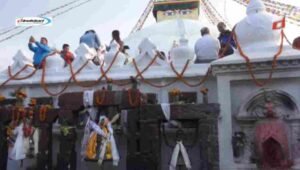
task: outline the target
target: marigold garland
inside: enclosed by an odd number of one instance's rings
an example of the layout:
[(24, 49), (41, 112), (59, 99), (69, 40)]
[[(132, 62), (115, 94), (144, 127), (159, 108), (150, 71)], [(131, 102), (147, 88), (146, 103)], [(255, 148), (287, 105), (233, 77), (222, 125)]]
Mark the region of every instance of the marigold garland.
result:
[(180, 89), (176, 88), (172, 88), (174, 89), (171, 89), (170, 93), (172, 96), (176, 96), (180, 95), (181, 92)]
[(0, 95), (0, 102), (4, 101), (6, 99), (5, 96)]
[[(31, 77), (35, 74), (38, 69), (34, 69), (34, 71), (28, 75), (23, 77), (17, 77), (17, 75), (12, 75), (11, 68), (11, 66), (9, 66), (8, 69), (8, 73), (9, 77), (13, 80), (23, 80)], [(24, 66), (24, 70), (28, 67), (34, 67), (32, 65), (28, 65), (28, 64)]]
[(26, 120), (23, 120), (23, 132), (25, 137), (27, 137), (31, 136), (31, 135), (33, 131), (33, 127), (30, 125), (27, 126)]
[(149, 85), (157, 88), (161, 88), (166, 87), (176, 82), (178, 80), (176, 79), (175, 79), (172, 81), (166, 84), (162, 85), (157, 85), (153, 83), (148, 80), (145, 79), (142, 74), (139, 73), (141, 73), (135, 61), (136, 60), (133, 60), (133, 64), (138, 74), (140, 74), (140, 77), (142, 81)]
[(201, 88), (200, 92), (203, 94), (207, 94), (208, 92), (208, 88), (204, 87), (202, 88)]
[(140, 105), (141, 101), (141, 94), (139, 90), (136, 90), (136, 97), (134, 101), (133, 102), (132, 96), (132, 92), (130, 91), (135, 91), (130, 89), (128, 91), (128, 100), (130, 105), (134, 107)]
[(245, 59), (247, 66), (248, 71), (250, 74), (250, 75), (256, 86), (262, 87), (269, 83), (272, 79), (273, 74), (275, 69), (276, 69), (277, 60), (280, 55), (282, 52), (283, 48), (283, 44), (284, 34), (283, 30), (281, 30), (281, 35), (280, 44), (278, 50), (274, 56), (273, 58), (271, 70), (270, 72), (267, 80), (263, 82), (259, 81), (255, 76), (253, 70), (253, 66), (251, 62), (249, 57), (245, 54), (240, 45), (238, 41), (238, 38), (234, 30), (233, 31), (233, 36), (237, 46), (237, 48), (241, 56)]
[(10, 77), (0, 85), (0, 89), (4, 86), (11, 80), (12, 80), (17, 76), (29, 66), (25, 65), (24, 67), (20, 69), (17, 73), (12, 76), (8, 76)]
[(39, 113), (39, 119), (42, 123), (43, 122), (46, 120), (46, 115), (47, 117), (46, 113), (48, 112), (48, 106), (44, 105), (43, 104), (40, 108)]
[[(100, 95), (97, 95), (96, 98), (96, 102), (98, 105), (102, 105), (104, 103), (106, 96), (106, 90), (104, 89), (100, 91)], [(100, 97), (101, 96), (103, 97)]]
[[(174, 83), (178, 80), (182, 81), (186, 85), (191, 87), (195, 87), (200, 85), (206, 81), (208, 74), (212, 71), (209, 69), (206, 75), (199, 83), (195, 84), (191, 84), (187, 81), (183, 79), (183, 75), (185, 71), (180, 74), (176, 71), (172, 62), (171, 67), (173, 71), (177, 76), (175, 80), (163, 85), (157, 85), (145, 79), (142, 74), (151, 67), (159, 56), (156, 54), (149, 64), (141, 71), (139, 69), (136, 64), (135, 60), (133, 60), (133, 64), (137, 72), (136, 78), (140, 77), (142, 81), (151, 86), (159, 88), (166, 87)], [(284, 37), (291, 45), (282, 29), (281, 34), (281, 43), (277, 53), (274, 56), (272, 64), (272, 69), (270, 73), (267, 81), (263, 82), (258, 81), (253, 72), (253, 67), (248, 56), (244, 54), (239, 44), (235, 33), (233, 28), (232, 36), (237, 44), (237, 48), (240, 53), (247, 63), (247, 67), (250, 74), (253, 80), (257, 86), (263, 86), (269, 82), (272, 78), (272, 75), (276, 66), (277, 59), (282, 51), (283, 41)], [(56, 93), (51, 93), (48, 89), (45, 83), (45, 66), (43, 66), (42, 73), (41, 85), (47, 94), (54, 96), (62, 94), (67, 88), (72, 79), (78, 84), (79, 83), (75, 77), (87, 64), (86, 62), (75, 74), (72, 67), (70, 64), (70, 68), (72, 76), (71, 77), (65, 86), (60, 92)], [(8, 68), (8, 73), (9, 79), (8, 79), (0, 85), (0, 89), (7, 84), (11, 80), (22, 80), (31, 77), (36, 73), (37, 69), (28, 75), (23, 77), (16, 77), (21, 73), (28, 67), (33, 67), (30, 65), (26, 65), (17, 72), (13, 76), (10, 65)], [(88, 87), (93, 86), (100, 82), (104, 77), (107, 81), (110, 79), (107, 75), (112, 66), (116, 59), (119, 52), (118, 50), (113, 60), (110, 64), (107, 70), (103, 71), (103, 63), (100, 68), (102, 76), (95, 82), (91, 85), (81, 85), (79, 86)], [(121, 86), (125, 86), (130, 84), (130, 82), (118, 83), (111, 79), (111, 83)], [(1, 102), (1, 97), (0, 100)]]
[(41, 81), (40, 83), (42, 87), (47, 94), (51, 96), (55, 96), (60, 95), (67, 89), (72, 79), (72, 76), (71, 79), (70, 77), (68, 81), (64, 86), (62, 90), (56, 93), (50, 92), (45, 82), (45, 76), (46, 72), (45, 74), (46, 68), (45, 70), (46, 61), (45, 59), (45, 63), (42, 68), (42, 74)]
[[(43, 65), (42, 70), (41, 86), (48, 95), (52, 96), (56, 96), (62, 94), (68, 87), (71, 82), (72, 78), (74, 80), (76, 84), (80, 84), (78, 85), (84, 87), (89, 87), (93, 86), (97, 84), (104, 78), (108, 81), (109, 81), (113, 84), (120, 86), (125, 86), (130, 84), (131, 82), (130, 81), (122, 83), (118, 83), (107, 76), (108, 71), (109, 72), (119, 53), (119, 50), (115, 55), (112, 61), (109, 66), (105, 71), (103, 68), (103, 64), (100, 66), (100, 70), (102, 74), (98, 80), (97, 80), (91, 84), (87, 85), (83, 85), (76, 79), (76, 75), (88, 64), (88, 61), (77, 71), (74, 73), (72, 66), (72, 65), (69, 64), (71, 73), (71, 76), (61, 91), (54, 93), (50, 92), (45, 82), (45, 64)], [(141, 71), (139, 69), (134, 59), (133, 63), (137, 72), (136, 76), (133, 77), (137, 78), (140, 77), (142, 81), (151, 86), (159, 88), (166, 87), (174, 83), (178, 80), (182, 81), (185, 84), (189, 86), (194, 87), (198, 86), (203, 83), (207, 79), (208, 75), (209, 72), (210, 74), (210, 70), (208, 71), (206, 76), (199, 82), (201, 83), (194, 84), (190, 84), (186, 81), (183, 78), (184, 73), (186, 70), (188, 66), (188, 61), (185, 67), (180, 74), (175, 70), (173, 65), (171, 65), (172, 69), (177, 76), (177, 78), (170, 82), (166, 84), (162, 85), (157, 85), (147, 80), (143, 77), (143, 73), (149, 69), (153, 64), (159, 56), (158, 52), (155, 56), (147, 66)], [(12, 75), (10, 66), (8, 69), (9, 74), (8, 72), (10, 78), (8, 80), (1, 84), (0, 88), (5, 85), (8, 81), (13, 80), (22, 80), (31, 77), (37, 70), (27, 76), (23, 77), (17, 77), (20, 73), (28, 67), (31, 65), (26, 65), (19, 71), (14, 75)]]
[(12, 109), (12, 123), (14, 127), (17, 126), (18, 122), (19, 122), (20, 116), (19, 108), (17, 107), (16, 107)]

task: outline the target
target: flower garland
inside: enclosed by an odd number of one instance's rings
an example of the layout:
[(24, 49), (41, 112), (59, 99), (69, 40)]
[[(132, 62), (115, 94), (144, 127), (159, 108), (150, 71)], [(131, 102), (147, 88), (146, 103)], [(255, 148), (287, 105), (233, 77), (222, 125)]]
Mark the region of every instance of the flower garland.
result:
[(12, 110), (12, 126), (15, 127), (16, 127), (18, 123), (20, 118), (20, 114), (19, 109), (18, 107), (14, 108)]
[(23, 129), (24, 137), (30, 137), (32, 134), (33, 133), (33, 129), (32, 125), (29, 125), (27, 124), (25, 118), (23, 121)]
[(5, 96), (0, 95), (0, 102), (4, 101), (6, 99)]
[(278, 50), (274, 56), (273, 59), (272, 63), (271, 70), (270, 72), (267, 80), (263, 82), (259, 81), (255, 76), (253, 72), (253, 66), (251, 62), (249, 57), (245, 54), (241, 47), (239, 43), (238, 38), (235, 32), (235, 30), (233, 30), (233, 36), (237, 46), (237, 48), (241, 56), (245, 59), (247, 66), (248, 72), (249, 72), (252, 79), (256, 85), (256, 86), (261, 87), (262, 87), (269, 83), (272, 79), (273, 74), (275, 69), (276, 69), (277, 60), (281, 53), (282, 53), (283, 49), (283, 44), (284, 34), (283, 30), (281, 30), (281, 34), (280, 43)]
[[(64, 86), (60, 91), (56, 93), (50, 92), (45, 82), (46, 73), (46, 69), (45, 64), (43, 65), (42, 72), (41, 82), (40, 83), (42, 87), (47, 94), (51, 96), (56, 96), (62, 94), (68, 87), (72, 80), (77, 84), (83, 87), (90, 87), (96, 85), (104, 78), (108, 81), (109, 81), (113, 84), (120, 86), (125, 86), (130, 84), (131, 82), (130, 81), (122, 83), (118, 83), (110, 78), (109, 78), (107, 74), (110, 70), (114, 63), (119, 53), (119, 50), (115, 55), (112, 62), (110, 64), (106, 70), (104, 70), (103, 65), (103, 63), (100, 67), (101, 74), (100, 78), (93, 82), (89, 84), (82, 84), (76, 79), (76, 75), (82, 70), (84, 69), (87, 64), (88, 64), (89, 60), (85, 63), (75, 72), (73, 70), (72, 65), (68, 65), (70, 66), (71, 76), (68, 80)], [(178, 81), (179, 80), (181, 81), (185, 84), (191, 87), (195, 87), (200, 85), (206, 81), (210, 73), (211, 73), (211, 69), (208, 70), (204, 78), (199, 82), (195, 84), (190, 84), (188, 81), (184, 80), (183, 76), (189, 64), (188, 60), (184, 68), (181, 73), (177, 72), (174, 67), (172, 62), (171, 67), (173, 71), (177, 76), (175, 79), (165, 84), (158, 85), (151, 82), (143, 77), (143, 73), (147, 71), (153, 64), (159, 56), (161, 54), (157, 53), (145, 68), (142, 70), (139, 69), (135, 60), (133, 60), (133, 64), (137, 72), (137, 74), (133, 77), (137, 78), (140, 77), (143, 82), (151, 86), (158, 88), (166, 87)], [(25, 79), (34, 75), (35, 71), (27, 76), (23, 77), (16, 77), (29, 66), (31, 65), (26, 65), (26, 66), (16, 73), (17, 74), (12, 75), (11, 72), (11, 68), (9, 67), (8, 69), (9, 79), (0, 85), (0, 89), (4, 85), (11, 80), (20, 80)]]
[(26, 69), (28, 66), (24, 66), (24, 67), (20, 69), (17, 73), (12, 76), (8, 77), (10, 78), (5, 81), (0, 85), (0, 89), (6, 85), (10, 80), (12, 80)]
[(130, 92), (135, 90), (129, 89), (128, 92), (128, 99), (130, 106), (134, 106), (133, 107), (140, 105), (138, 104), (141, 104), (141, 94), (139, 90), (136, 90), (136, 94), (137, 92), (135, 100), (133, 102), (132, 96), (132, 92)]
[[(8, 74), (10, 78), (10, 79), (15, 80), (23, 80), (31, 77), (36, 73), (38, 69), (34, 69), (34, 71), (26, 76), (22, 77), (17, 77), (17, 75), (13, 75), (11, 70), (11, 66), (9, 66), (8, 69)], [(32, 65), (28, 65), (28, 64), (24, 66), (24, 70), (28, 67), (34, 67)]]
[(46, 115), (47, 117), (46, 113), (48, 112), (48, 106), (47, 105), (43, 105), (40, 107), (39, 114), (39, 118), (40, 122), (44, 122), (46, 119)]
[(28, 112), (29, 118), (33, 118), (34, 112), (31, 108), (29, 111), (28, 109)]
[(171, 96), (177, 96), (181, 94), (181, 93), (180, 89), (176, 88), (173, 88), (173, 90), (172, 88), (170, 92)]
[(57, 96), (62, 94), (68, 87), (72, 79), (72, 76), (71, 79), (70, 77), (68, 81), (64, 86), (61, 91), (60, 91), (56, 93), (50, 92), (45, 82), (46, 68), (45, 70), (46, 66), (45, 68), (46, 63), (46, 59), (45, 62), (45, 63), (42, 68), (42, 74), (41, 81), (40, 83), (42, 87), (47, 94), (51, 96)]
[[(104, 89), (100, 91), (100, 95), (97, 95), (96, 98), (96, 102), (98, 105), (102, 105), (104, 103), (106, 96), (106, 90)], [(101, 96), (103, 97), (100, 97)]]
[(200, 90), (200, 92), (204, 95), (206, 95), (208, 92), (208, 88), (204, 87), (203, 86)]

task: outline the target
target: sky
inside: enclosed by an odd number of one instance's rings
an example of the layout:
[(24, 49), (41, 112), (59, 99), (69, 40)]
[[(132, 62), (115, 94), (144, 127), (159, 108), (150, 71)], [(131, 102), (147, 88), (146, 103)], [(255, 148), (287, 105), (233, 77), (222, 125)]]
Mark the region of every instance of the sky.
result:
[[(42, 36), (47, 37), (50, 46), (60, 49), (63, 43), (67, 43), (71, 45), (71, 50), (75, 50), (78, 46), (80, 36), (88, 29), (95, 29), (99, 37), (101, 42), (107, 44), (111, 39), (111, 31), (117, 29), (121, 31), (121, 37), (125, 38), (129, 33), (147, 5), (148, 1), (144, 0), (92, 0), (87, 3), (64, 14), (54, 18), (52, 26), (39, 26), (29, 30), (20, 35), (13, 38), (7, 41), (0, 43), (0, 70), (12, 62), (12, 58), (16, 53), (18, 49), (22, 49), (26, 56), (30, 57), (32, 54), (27, 48), (28, 39), (32, 34), (37, 40)], [(0, 0), (0, 16), (5, 16), (0, 18), (0, 34), (1, 34), (2, 30), (8, 27), (14, 26), (16, 17), (25, 16), (34, 16), (42, 13), (50, 9), (52, 9), (75, 0), (28, 0), (24, 1), (16, 0)], [(145, 25), (149, 25), (155, 23), (152, 14)], [(4, 34), (6, 35), (0, 35), (0, 40), (4, 38), (11, 34)], [(79, 0), (79, 2), (83, 2), (87, 0)], [(50, 17), (54, 14), (49, 14), (48, 17)], [(17, 32), (16, 29), (13, 33)]]
[[(71, 45), (71, 50), (74, 51), (79, 45), (79, 38), (86, 30), (91, 29), (96, 30), (102, 44), (108, 44), (111, 39), (111, 31), (117, 29), (121, 31), (121, 38), (126, 38), (149, 2), (148, 0), (64, 0), (0, 0), (0, 41), (10, 35), (16, 33), (23, 28), (12, 31), (8, 34), (1, 35), (1, 33), (8, 28), (14, 27), (16, 17), (35, 16), (63, 5), (76, 1), (75, 3), (45, 16), (50, 17), (64, 10), (84, 2), (89, 1), (84, 4), (65, 13), (55, 18), (54, 18), (52, 26), (37, 26), (13, 38), (3, 42), (0, 42), (0, 70), (2, 70), (14, 61), (12, 59), (20, 48), (24, 53), (29, 58), (33, 55), (28, 49), (27, 45), (29, 37), (32, 35), (38, 40), (42, 35), (48, 38), (50, 46), (60, 49), (63, 43), (67, 43)], [(238, 4), (232, 0), (210, 0), (217, 10), (233, 25), (242, 19), (246, 16), (246, 8)], [(290, 31), (287, 31), (287, 35), (291, 37), (295, 35), (300, 35), (300, 29), (294, 26), (288, 25)], [(145, 27), (156, 23), (154, 18), (151, 13), (144, 26)], [(300, 0), (278, 0), (283, 2), (292, 4), (300, 7)], [(200, 18), (204, 19), (201, 15)]]

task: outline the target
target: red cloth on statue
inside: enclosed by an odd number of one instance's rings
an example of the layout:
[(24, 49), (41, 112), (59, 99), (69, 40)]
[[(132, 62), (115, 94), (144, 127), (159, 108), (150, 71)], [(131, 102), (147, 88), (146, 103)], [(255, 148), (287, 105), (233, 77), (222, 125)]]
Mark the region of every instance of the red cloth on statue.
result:
[(281, 161), (284, 160), (284, 155), (281, 148), (280, 144), (275, 140), (273, 138), (269, 138), (268, 140), (263, 143), (262, 159), (262, 165), (269, 167), (267, 168), (272, 168), (281, 167)]
[(256, 126), (255, 133), (255, 141), (258, 153), (260, 157), (260, 162), (263, 170), (277, 169), (284, 170), (289, 168), (291, 164), (290, 164), (288, 160), (289, 156), (289, 149), (287, 132), (288, 132), (285, 124), (281, 120), (275, 119), (270, 119), (268, 120), (260, 123)]

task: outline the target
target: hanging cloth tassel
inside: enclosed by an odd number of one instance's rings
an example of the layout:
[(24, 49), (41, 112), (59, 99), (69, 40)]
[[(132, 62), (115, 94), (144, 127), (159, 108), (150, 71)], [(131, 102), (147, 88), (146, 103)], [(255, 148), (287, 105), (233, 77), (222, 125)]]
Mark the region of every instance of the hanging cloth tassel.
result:
[(93, 102), (94, 98), (93, 95), (94, 97), (94, 91), (92, 90), (87, 90), (89, 91), (84, 91), (83, 98), (83, 103), (85, 107), (89, 107), (93, 106)]
[(178, 157), (180, 153), (181, 152), (185, 165), (187, 169), (191, 169), (192, 168), (190, 160), (187, 152), (186, 149), (182, 143), (182, 141), (178, 141), (173, 151), (173, 152), (169, 168), (169, 170), (176, 170), (177, 163), (178, 159)]
[(39, 142), (40, 130), (37, 128), (36, 128), (33, 135), (34, 149), (34, 155), (37, 155), (39, 151), (38, 150)]
[(90, 137), (90, 132), (91, 134), (89, 126), (90, 118), (88, 118), (86, 125), (84, 129), (84, 135), (82, 139), (81, 146), (81, 156), (84, 158), (86, 155), (86, 150), (88, 142)]
[(171, 116), (170, 108), (170, 104), (168, 103), (162, 103), (161, 106), (163, 113), (166, 119), (166, 120), (170, 121), (170, 114)]
[(87, 146), (90, 136), (91, 132), (89, 127), (90, 117), (93, 119), (95, 118), (97, 113), (96, 114), (96, 109), (90, 106), (93, 106), (94, 91), (92, 90), (87, 90), (89, 91), (84, 91), (83, 96), (83, 103), (85, 108), (88, 108), (88, 110), (87, 110), (90, 116), (88, 118), (86, 125), (84, 129), (84, 135), (81, 144), (81, 154), (83, 157), (83, 159), (86, 155), (86, 152)]

